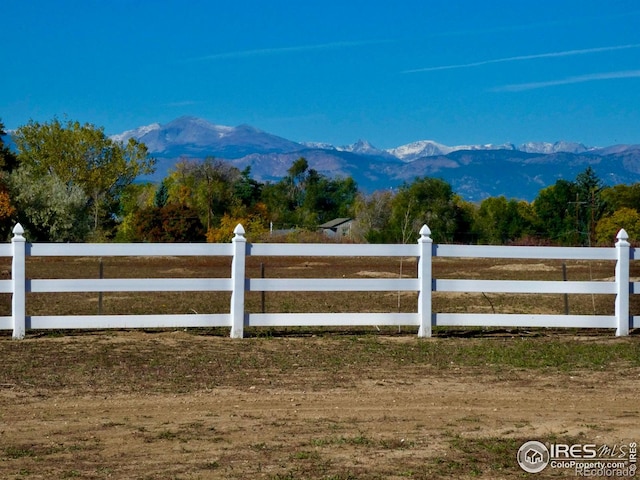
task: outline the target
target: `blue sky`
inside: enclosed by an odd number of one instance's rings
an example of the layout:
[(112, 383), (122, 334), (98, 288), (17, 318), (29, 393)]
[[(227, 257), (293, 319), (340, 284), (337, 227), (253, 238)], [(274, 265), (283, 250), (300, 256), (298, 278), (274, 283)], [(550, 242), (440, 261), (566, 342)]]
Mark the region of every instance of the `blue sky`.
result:
[(9, 130), (33, 120), (44, 122), (58, 116), (102, 126), (109, 135), (156, 122), (165, 123), (186, 114), (224, 125), (246, 124), (297, 141), (314, 141), (345, 145), (364, 138), (381, 149), (428, 138), (448, 145), (565, 140), (599, 146), (640, 141), (640, 2), (633, 0), (512, 0), (506, 1), (456, 0), (340, 0), (129, 1), (121, 0), (3, 0), (0, 4), (1, 25), (0, 118)]

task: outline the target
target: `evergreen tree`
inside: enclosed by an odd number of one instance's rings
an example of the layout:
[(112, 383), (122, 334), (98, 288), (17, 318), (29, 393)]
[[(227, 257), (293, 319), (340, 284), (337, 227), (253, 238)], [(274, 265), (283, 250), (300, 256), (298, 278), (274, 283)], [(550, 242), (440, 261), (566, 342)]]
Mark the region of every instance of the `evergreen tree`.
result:
[(3, 136), (4, 137), (8, 136), (7, 135), (4, 124), (0, 118), (0, 169), (7, 172), (11, 172), (17, 165), (17, 158), (15, 154), (5, 145)]

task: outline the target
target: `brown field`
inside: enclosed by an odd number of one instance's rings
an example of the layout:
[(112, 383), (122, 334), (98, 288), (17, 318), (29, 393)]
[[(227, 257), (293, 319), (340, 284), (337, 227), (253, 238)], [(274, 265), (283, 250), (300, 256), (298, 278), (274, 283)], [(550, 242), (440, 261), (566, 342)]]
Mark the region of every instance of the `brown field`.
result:
[[(414, 327), (386, 328), (247, 328), (245, 340), (229, 340), (228, 329), (105, 331), (30, 331), (24, 341), (13, 341), (7, 331), (0, 338), (0, 478), (17, 479), (87, 478), (92, 479), (294, 479), (571, 478), (576, 472), (548, 469), (537, 475), (526, 474), (516, 463), (517, 449), (526, 440), (562, 443), (618, 444), (640, 440), (638, 389), (640, 382), (640, 343), (635, 331), (628, 338), (615, 338), (612, 331), (528, 329), (434, 329), (434, 339), (417, 339)], [(94, 294), (29, 294), (27, 314), (77, 314), (104, 313), (217, 313), (229, 311), (228, 293), (104, 294), (101, 300)], [(434, 293), (435, 311), (522, 313), (563, 313), (612, 314), (612, 296), (461, 294)], [(416, 276), (414, 259), (346, 259), (250, 258), (248, 265), (249, 275), (258, 278), (262, 262), (266, 277), (355, 277)], [(380, 292), (371, 294), (284, 293), (248, 296), (249, 311), (415, 311), (415, 293)], [(434, 278), (563, 279), (560, 261), (462, 260), (434, 259)], [(229, 259), (109, 258), (103, 261), (104, 277), (228, 277)], [(95, 259), (29, 259), (27, 274), (32, 278), (97, 278), (99, 265)], [(614, 269), (613, 262), (567, 262), (568, 280), (611, 279)], [(0, 295), (0, 316), (9, 314), (10, 298)], [(640, 309), (634, 297), (634, 314)]]

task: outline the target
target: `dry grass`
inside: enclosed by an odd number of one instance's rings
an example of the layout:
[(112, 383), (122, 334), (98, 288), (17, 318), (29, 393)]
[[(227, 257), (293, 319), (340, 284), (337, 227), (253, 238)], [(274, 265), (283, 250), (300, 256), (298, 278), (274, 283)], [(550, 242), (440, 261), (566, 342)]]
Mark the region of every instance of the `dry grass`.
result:
[[(412, 328), (370, 328), (249, 328), (245, 340), (231, 341), (227, 328), (175, 330), (29, 332), (25, 341), (11, 341), (9, 331), (0, 335), (0, 477), (11, 479), (82, 478), (95, 479), (394, 479), (525, 478), (514, 458), (523, 441), (619, 443), (637, 439), (637, 385), (640, 374), (640, 337), (614, 338), (611, 332), (538, 329), (435, 329), (435, 339), (417, 339)], [(248, 275), (259, 278), (262, 261), (266, 277), (351, 278), (400, 276), (399, 259), (249, 258)], [(379, 294), (266, 294), (266, 311), (415, 311), (415, 295), (390, 292)], [(228, 312), (230, 295), (215, 293), (116, 293), (103, 295), (103, 313), (143, 313)], [(227, 277), (230, 271), (228, 258), (105, 258), (104, 277)], [(562, 263), (434, 259), (434, 278), (562, 279)], [(564, 312), (563, 295), (434, 294), (434, 306), (437, 311)], [(29, 294), (28, 314), (97, 313), (97, 294)], [(33, 278), (97, 278), (97, 260), (84, 258), (29, 259), (28, 275)], [(613, 275), (612, 262), (571, 262), (567, 264), (568, 280), (607, 279)], [(570, 295), (571, 313), (613, 313), (613, 298)], [(535, 478), (574, 478), (572, 471), (546, 471)], [(415, 260), (402, 259), (402, 276), (416, 276)], [(248, 297), (250, 312), (262, 309), (259, 292)], [(8, 298), (3, 296), (0, 310), (8, 311)]]
[[(21, 342), (0, 339), (0, 406), (2, 413), (0, 472), (1, 478), (282, 479), (520, 478), (524, 476), (514, 459), (518, 448), (526, 440), (612, 442), (630, 441), (636, 429), (632, 421), (640, 412), (633, 402), (640, 368), (640, 347), (636, 338), (618, 339), (594, 336), (576, 338), (556, 332), (551, 336), (521, 336), (494, 331), (475, 338), (444, 337), (427, 341), (386, 331), (383, 335), (360, 332), (231, 340), (212, 330), (147, 332), (86, 332), (55, 336), (33, 336)], [(541, 478), (573, 477), (567, 471), (537, 475)]]
[[(263, 296), (258, 292), (249, 292), (246, 297), (248, 312), (312, 312), (414, 312), (417, 308), (417, 294), (408, 292), (269, 292)], [(247, 267), (247, 276), (260, 278), (262, 268), (268, 278), (400, 278), (416, 277), (416, 259), (372, 258), (339, 258), (249, 257)], [(195, 292), (115, 293), (102, 294), (102, 314), (144, 313), (224, 313), (229, 311), (230, 292), (199, 293)], [(126, 258), (116, 257), (103, 259), (104, 278), (144, 278), (181, 277), (224, 278), (230, 275), (230, 259), (221, 257), (205, 258), (173, 257)], [(484, 294), (435, 292), (433, 296), (434, 312), (521, 313), (565, 313), (565, 296), (560, 294)], [(562, 261), (518, 261), (506, 259), (458, 259), (436, 258), (433, 265), (434, 278), (474, 278), (512, 280), (562, 280)], [(28, 315), (59, 314), (97, 314), (98, 293), (77, 294), (29, 294), (27, 308)], [(28, 260), (27, 273), (28, 278), (98, 278), (99, 266), (97, 258), (32, 258)], [(614, 298), (610, 295), (568, 295), (566, 299), (571, 314), (613, 314)], [(572, 261), (566, 264), (568, 280), (611, 280), (615, 266), (613, 262)], [(10, 295), (2, 295), (0, 299), (0, 315), (10, 315)], [(640, 314), (639, 301), (632, 295), (632, 314)], [(640, 267), (633, 262), (631, 277), (640, 276)], [(9, 276), (9, 266), (0, 266), (3, 275)]]

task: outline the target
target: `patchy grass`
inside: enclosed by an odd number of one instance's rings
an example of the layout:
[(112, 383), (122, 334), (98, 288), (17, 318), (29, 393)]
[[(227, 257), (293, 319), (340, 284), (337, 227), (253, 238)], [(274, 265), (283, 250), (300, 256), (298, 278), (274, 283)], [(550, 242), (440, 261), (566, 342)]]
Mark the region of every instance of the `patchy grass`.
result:
[[(616, 338), (598, 336), (576, 337), (555, 331), (534, 336), (487, 332), (469, 337), (450, 335), (426, 340), (403, 334), (360, 332), (256, 337), (235, 341), (211, 331), (141, 331), (82, 332), (59, 336), (35, 336), (19, 342), (0, 338), (0, 406), (6, 427), (0, 432), (5, 447), (0, 451), (0, 474), (5, 478), (231, 478), (351, 478), (358, 479), (503, 478), (524, 477), (514, 460), (518, 448), (526, 439), (539, 438), (538, 421), (545, 419), (544, 440), (621, 438), (620, 428), (640, 414), (625, 397), (636, 393), (630, 386), (640, 370), (640, 346), (636, 337)], [(559, 421), (547, 412), (547, 394), (571, 405), (574, 394), (579, 394), (579, 412), (574, 404)]]
[[(28, 315), (75, 314), (96, 314), (99, 308), (105, 314), (225, 313), (229, 311), (230, 292), (108, 292), (101, 296), (95, 293), (28, 294), (27, 311)], [(258, 279), (263, 273), (268, 278), (414, 278), (418, 275), (416, 258), (359, 258), (249, 257), (247, 261), (247, 276)], [(566, 304), (571, 314), (614, 314), (613, 295), (498, 294), (433, 292), (433, 307), (435, 312), (502, 313), (564, 313)], [(417, 308), (417, 295), (413, 292), (267, 292), (264, 296), (259, 292), (247, 292), (247, 312), (414, 312)], [(102, 259), (103, 278), (224, 278), (230, 275), (230, 259), (225, 257), (111, 257)], [(563, 280), (562, 262), (553, 260), (467, 259), (433, 258), (433, 278), (478, 278), (504, 280)], [(83, 257), (28, 258), (27, 278), (99, 278), (100, 259)], [(615, 262), (605, 261), (566, 261), (567, 280), (610, 280), (614, 274)], [(0, 296), (0, 315), (10, 315), (10, 295), (4, 294)], [(640, 300), (632, 296), (632, 314), (640, 314)], [(640, 277), (640, 262), (632, 262), (631, 277)], [(0, 267), (4, 276), (10, 276), (10, 267), (5, 261)]]
[[(82, 331), (31, 331), (23, 341), (12, 341), (8, 331), (0, 335), (0, 442), (0, 477), (12, 479), (24, 478), (319, 479), (485, 479), (528, 478), (514, 460), (522, 442), (534, 439), (550, 442), (619, 442), (631, 440), (639, 412), (634, 402), (640, 366), (640, 337), (614, 338), (611, 331), (567, 329), (434, 328), (434, 338), (418, 339), (414, 328), (371, 327), (354, 328), (247, 328), (245, 340), (230, 340), (228, 328)], [(417, 299), (411, 294), (385, 292), (373, 294), (266, 294), (265, 311), (415, 311)], [(230, 304), (228, 294), (114, 294), (103, 295), (103, 313), (142, 313), (227, 312)], [(266, 276), (334, 277), (355, 278), (400, 275), (398, 259), (342, 259), (334, 264), (318, 259), (277, 258), (265, 262)], [(226, 276), (230, 268), (226, 259), (104, 259), (105, 277)], [(561, 262), (534, 262), (527, 268), (509, 261), (480, 261), (468, 264), (461, 260), (435, 259), (434, 270), (437, 278), (561, 279)], [(438, 311), (563, 312), (564, 296), (441, 295), (433, 296)], [(56, 295), (29, 295), (29, 314), (97, 313), (96, 294)], [(33, 278), (96, 277), (98, 264), (92, 259), (33, 260), (27, 267)], [(568, 296), (571, 313), (612, 313), (613, 303), (610, 297)], [(612, 264), (576, 262), (568, 265), (569, 280), (611, 277)], [(571, 471), (537, 473), (536, 478), (570, 478)], [(250, 311), (262, 310), (260, 294), (249, 295)], [(415, 277), (415, 264), (404, 258), (402, 275)], [(260, 276), (260, 259), (250, 259), (250, 276)], [(9, 309), (7, 295), (0, 295), (0, 311)]]
[[(580, 339), (555, 331), (533, 337), (516, 335), (494, 337), (485, 330), (483, 338), (459, 338), (421, 339), (404, 336), (383, 336), (371, 333), (341, 335), (330, 334), (307, 337), (287, 336), (280, 338), (254, 337), (235, 342), (220, 336), (212, 336), (194, 329), (190, 334), (174, 335), (167, 341), (168, 332), (148, 333), (145, 342), (128, 341), (118, 332), (99, 332), (61, 336), (48, 336), (16, 342), (6, 338), (0, 342), (0, 355), (3, 360), (0, 372), (0, 384), (62, 390), (69, 388), (90, 392), (112, 391), (188, 392), (216, 386), (240, 386), (246, 384), (248, 378), (259, 377), (262, 372), (275, 372), (279, 375), (301, 375), (297, 381), (309, 388), (322, 388), (328, 385), (349, 384), (358, 371), (365, 375), (376, 368), (391, 369), (415, 367), (439, 372), (463, 368), (469, 371), (498, 372), (509, 370), (538, 370), (570, 373), (585, 370), (600, 370), (616, 367), (638, 368), (640, 364), (640, 344), (633, 338), (584, 337)], [(305, 376), (305, 371), (313, 371), (314, 375)]]

